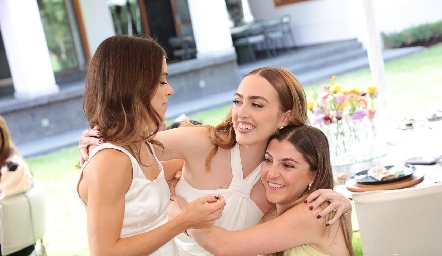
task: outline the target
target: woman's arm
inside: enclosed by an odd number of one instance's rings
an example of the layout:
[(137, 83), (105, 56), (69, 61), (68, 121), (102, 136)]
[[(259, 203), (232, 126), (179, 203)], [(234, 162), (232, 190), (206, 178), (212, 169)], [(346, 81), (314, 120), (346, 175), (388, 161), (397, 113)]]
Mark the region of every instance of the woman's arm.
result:
[[(157, 146), (154, 146), (155, 150), (155, 154), (159, 160), (164, 161), (175, 159), (184, 159), (199, 156), (197, 157), (205, 156), (209, 151), (212, 146), (212, 144), (207, 133), (207, 128), (202, 126), (197, 127), (182, 127), (159, 132), (156, 134), (155, 139), (161, 142), (164, 146), (164, 150)], [(100, 134), (99, 127), (97, 126), (92, 129), (85, 130), (79, 140), (79, 146), (81, 158), (80, 163), (81, 167), (89, 157), (89, 145), (96, 146), (102, 143), (101, 138), (97, 137), (97, 134)], [(171, 169), (165, 169), (166, 172)], [(176, 175), (174, 172), (172, 176)]]
[(210, 228), (197, 230), (192, 229), (187, 232), (204, 248), (215, 255), (227, 255), (231, 256), (240, 255), (253, 255), (273, 253), (286, 250), (304, 244), (312, 244), (317, 243), (321, 238), (322, 231), (325, 227), (323, 221), (318, 221), (316, 217), (320, 210), (310, 211), (307, 205), (299, 204), (278, 217), (262, 224), (249, 228), (237, 231), (229, 231), (219, 227), (214, 226)]
[(351, 212), (352, 206), (350, 200), (342, 194), (330, 189), (319, 189), (310, 194), (306, 199), (305, 203), (311, 203), (312, 209), (317, 209), (322, 203), (326, 201), (330, 202), (330, 205), (321, 211), (319, 214), (322, 217), (329, 213), (335, 209), (337, 210), (334, 215), (327, 223), (330, 225), (334, 224), (343, 214)]
[(87, 209), (88, 227), (88, 236), (91, 253), (93, 255), (146, 255), (155, 251), (178, 234), (191, 227), (199, 228), (210, 226), (221, 215), (222, 209), (225, 203), (222, 198), (217, 201), (211, 196), (199, 198), (184, 211), (171, 221), (159, 227), (145, 233), (126, 238), (120, 238), (124, 214), (125, 195), (132, 181), (132, 166), (127, 156), (120, 152), (115, 150), (102, 150), (88, 163), (83, 172), (83, 181), (87, 185), (86, 196), (81, 196), (89, 208)]
[(161, 161), (161, 163), (165, 172), (166, 180), (169, 182), (175, 179), (179, 180), (184, 163), (184, 160), (182, 159), (174, 159), (166, 161)]

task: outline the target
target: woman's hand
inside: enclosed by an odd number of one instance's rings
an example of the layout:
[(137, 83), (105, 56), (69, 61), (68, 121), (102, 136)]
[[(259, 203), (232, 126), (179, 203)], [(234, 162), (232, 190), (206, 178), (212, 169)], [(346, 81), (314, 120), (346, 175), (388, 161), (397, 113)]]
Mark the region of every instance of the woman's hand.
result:
[(320, 189), (315, 191), (308, 196), (304, 202), (307, 203), (311, 203), (311, 210), (318, 208), (322, 203), (327, 201), (331, 203), (323, 210), (319, 214), (320, 216), (324, 216), (333, 211), (335, 212), (334, 216), (325, 224), (331, 225), (337, 221), (344, 214), (348, 213), (352, 211), (352, 205), (350, 200), (342, 194), (330, 189)]
[(89, 146), (92, 145), (100, 145), (104, 142), (103, 141), (101, 137), (100, 129), (101, 128), (97, 125), (92, 128), (94, 129), (88, 129), (84, 131), (78, 141), (81, 159), (80, 160), (80, 166), (82, 166), (89, 158)]
[(198, 198), (189, 204), (187, 204), (184, 199), (180, 197), (175, 195), (171, 195), (171, 200), (172, 200), (166, 210), (167, 213), (170, 219), (180, 217), (184, 217), (189, 228), (194, 228), (198, 229), (211, 227), (215, 221), (221, 217), (223, 209), (226, 203), (224, 199), (221, 195), (216, 196), (208, 195)]

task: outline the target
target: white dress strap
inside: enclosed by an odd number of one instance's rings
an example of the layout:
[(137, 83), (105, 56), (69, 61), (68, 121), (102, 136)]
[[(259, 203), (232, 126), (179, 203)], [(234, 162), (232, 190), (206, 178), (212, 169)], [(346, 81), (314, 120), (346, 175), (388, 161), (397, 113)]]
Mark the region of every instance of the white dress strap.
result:
[(261, 165), (258, 165), (246, 178), (242, 178), (244, 177), (242, 165), (241, 161), (240, 150), (239, 144), (237, 144), (232, 148), (231, 153), (231, 164), (232, 170), (233, 180), (244, 181), (249, 184), (253, 184), (254, 185), (260, 178), (260, 171)]

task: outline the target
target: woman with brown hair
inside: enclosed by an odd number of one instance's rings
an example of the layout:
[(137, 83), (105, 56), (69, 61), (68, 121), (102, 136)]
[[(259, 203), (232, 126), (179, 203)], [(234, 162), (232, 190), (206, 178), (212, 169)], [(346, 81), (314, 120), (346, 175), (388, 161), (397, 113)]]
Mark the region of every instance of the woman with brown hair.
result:
[[(301, 125), (299, 126), (286, 126), (270, 138), (261, 168), (261, 181), (265, 188), (267, 200), (275, 205), (262, 219), (262, 224), (249, 228), (233, 232), (214, 226), (208, 229), (188, 230), (189, 234), (201, 245), (215, 255), (243, 256), (260, 254), (293, 256), (297, 255), (322, 256), (328, 255), (332, 256), (355, 255), (352, 246), (351, 211), (347, 211), (338, 221), (330, 225), (327, 221), (334, 216), (334, 212), (329, 213), (318, 221), (321, 209), (331, 206), (337, 207), (336, 203), (322, 203), (319, 209), (313, 209), (310, 203), (306, 203), (306, 198), (313, 192), (319, 189), (333, 189), (333, 175), (330, 160), (329, 146), (326, 136), (318, 129), (311, 126)], [(175, 195), (173, 204), (180, 205), (185, 205), (181, 198)]]
[(106, 138), (106, 142), (92, 150), (89, 159), (82, 167), (77, 187), (77, 192), (87, 210), (87, 222), (89, 246), (92, 255), (177, 255), (175, 244), (172, 239), (178, 234), (191, 227), (196, 228), (209, 227), (220, 215), (225, 202), (222, 196), (218, 198), (208, 195), (198, 198), (179, 216), (168, 222), (166, 207), (170, 201), (170, 194), (167, 182), (174, 177), (175, 172), (165, 170), (155, 155), (153, 145), (163, 146), (153, 138), (164, 123), (168, 99), (174, 93), (167, 81), (166, 53), (158, 43), (151, 39), (117, 35), (104, 40), (97, 49), (88, 66), (83, 104), (84, 113), (91, 128), (100, 123), (102, 128), (100, 134)]
[[(284, 68), (271, 68), (267, 67), (253, 70), (243, 78), (233, 98), (233, 106), (223, 122), (216, 126), (206, 126), (184, 127), (156, 133), (155, 139), (162, 143), (164, 149), (156, 147), (155, 153), (160, 160), (181, 159), (185, 161), (181, 177), (175, 188), (176, 194), (182, 197), (188, 202), (192, 202), (198, 197), (208, 194), (224, 196), (227, 203), (220, 218), (214, 224), (229, 230), (238, 230), (254, 226), (259, 223), (262, 217), (273, 208), (273, 204), (266, 200), (264, 185), (260, 182), (259, 172), (266, 146), (269, 138), (282, 127), (289, 125), (298, 125), (308, 123), (306, 98), (302, 85), (294, 75)], [(321, 202), (326, 201), (336, 202), (339, 206), (335, 217), (327, 221), (331, 224), (338, 219), (340, 215), (349, 210), (351, 206), (347, 198), (331, 189), (315, 191), (307, 200), (311, 201), (321, 195), (312, 205), (315, 209)], [(180, 233), (175, 239), (181, 255), (212, 255), (184, 233)], [(86, 147), (90, 144), (97, 145), (100, 140), (94, 137), (84, 136), (79, 139), (82, 156), (88, 158)], [(331, 205), (320, 212), (323, 216), (337, 207)], [(87, 135), (97, 134), (97, 130), (89, 130)], [(104, 137), (105, 142), (108, 138)]]
[[(0, 208), (5, 207), (3, 204), (7, 198), (22, 194), (28, 191), (33, 186), (32, 174), (31, 170), (26, 161), (14, 144), (10, 135), (9, 129), (5, 120), (1, 115), (0, 117)], [(35, 243), (24, 248), (19, 248), (24, 245), (19, 243), (23, 241), (19, 241), (13, 245), (5, 243), (4, 251), (6, 246), (9, 250), (14, 249), (14, 255), (29, 255), (35, 250)], [(17, 222), (5, 219), (3, 221), (9, 224), (10, 229), (2, 229), (1, 221), (2, 214), (0, 214), (0, 233), (6, 238), (8, 235), (5, 230), (10, 230), (16, 228)], [(12, 204), (9, 202), (8, 207), (14, 211), (16, 210), (23, 211), (22, 205), (19, 200), (15, 200), (16, 204)], [(30, 221), (26, 218), (17, 218), (19, 222)], [(20, 234), (19, 238), (26, 237), (27, 234), (17, 233), (15, 234)], [(2, 251), (2, 247), (0, 243), (0, 255)], [(26, 202), (26, 207), (28, 207), (28, 202)], [(23, 216), (28, 216), (27, 214)], [(9, 243), (11, 242), (9, 238)]]

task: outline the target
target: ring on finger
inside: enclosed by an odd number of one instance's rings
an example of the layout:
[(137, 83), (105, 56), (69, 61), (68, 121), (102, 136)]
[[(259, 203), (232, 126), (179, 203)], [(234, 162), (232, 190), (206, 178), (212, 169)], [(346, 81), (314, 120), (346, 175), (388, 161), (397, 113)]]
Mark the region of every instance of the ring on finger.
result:
[(336, 205), (336, 206), (333, 211), (336, 212), (338, 210), (339, 204), (339, 203), (335, 201)]

